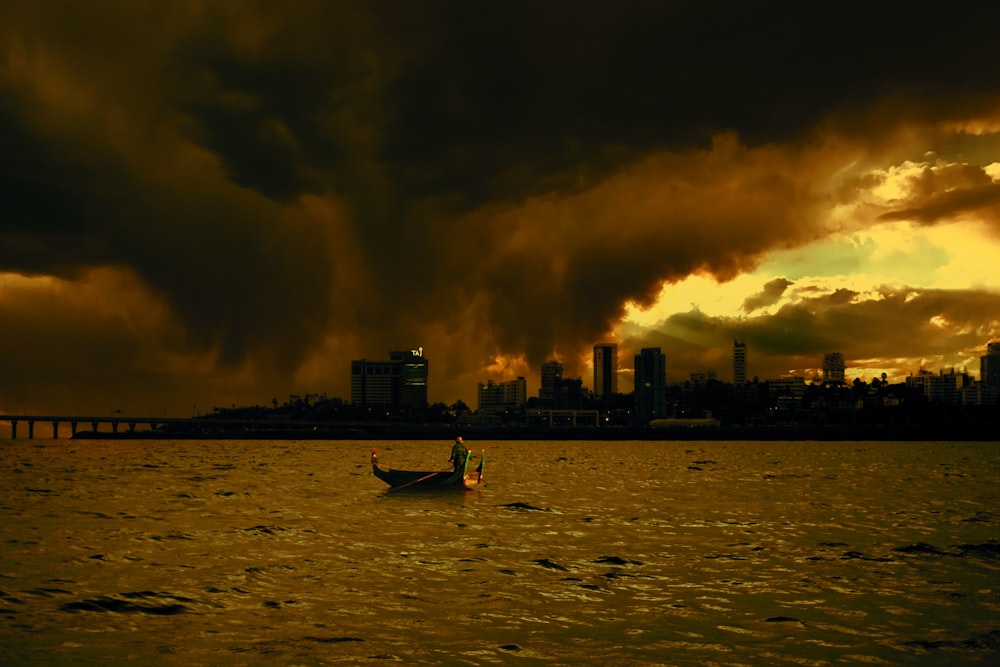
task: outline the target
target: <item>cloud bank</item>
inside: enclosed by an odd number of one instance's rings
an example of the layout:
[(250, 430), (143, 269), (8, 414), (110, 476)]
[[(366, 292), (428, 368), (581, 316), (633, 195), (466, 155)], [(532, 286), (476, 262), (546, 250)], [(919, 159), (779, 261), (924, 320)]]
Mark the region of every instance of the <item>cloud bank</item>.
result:
[[(570, 376), (587, 377), (590, 347), (609, 336), (620, 339), (623, 367), (640, 346), (662, 344), (675, 380), (699, 366), (727, 367), (732, 335), (742, 335), (766, 374), (806, 366), (834, 347), (854, 359), (956, 362), (996, 334), (996, 279), (944, 289), (889, 275), (886, 287), (848, 279), (841, 292), (807, 291), (802, 278), (837, 275), (812, 263), (764, 277), (729, 315), (711, 316), (679, 303), (658, 325), (629, 324), (628, 308), (664, 308), (664, 288), (707, 275), (723, 288), (766, 267), (776, 254), (817, 247), (831, 237), (902, 224), (918, 227), (977, 225), (997, 239), (1000, 217), (1000, 78), (993, 53), (1000, 10), (980, 6), (896, 10), (852, 2), (831, 7), (820, 22), (797, 5), (733, 6), (727, 3), (441, 3), (8, 3), (0, 12), (0, 175), (5, 211), (0, 223), (0, 347), (6, 375), (0, 394), (7, 409), (113, 409), (188, 414), (195, 405), (261, 402), (314, 391), (349, 398), (349, 361), (422, 345), (431, 362), (431, 400), (472, 402), (477, 381), (536, 375), (540, 362), (558, 357)], [(877, 248), (858, 246), (842, 254), (843, 276), (865, 276)]]

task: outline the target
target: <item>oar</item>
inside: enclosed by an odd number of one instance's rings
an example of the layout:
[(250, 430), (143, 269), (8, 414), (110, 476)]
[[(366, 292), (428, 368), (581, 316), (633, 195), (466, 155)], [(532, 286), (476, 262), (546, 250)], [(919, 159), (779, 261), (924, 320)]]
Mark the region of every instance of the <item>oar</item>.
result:
[(417, 479), (402, 485), (394, 487), (392, 487), (387, 491), (392, 492), (397, 491), (418, 483), (429, 478), (435, 476), (439, 472), (435, 471)]

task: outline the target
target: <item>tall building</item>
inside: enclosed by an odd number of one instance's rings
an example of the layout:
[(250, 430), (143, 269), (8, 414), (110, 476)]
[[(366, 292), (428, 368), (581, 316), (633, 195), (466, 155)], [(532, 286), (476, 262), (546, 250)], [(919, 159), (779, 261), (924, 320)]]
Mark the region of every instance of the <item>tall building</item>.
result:
[(581, 378), (560, 378), (556, 384), (554, 394), (553, 408), (563, 410), (579, 410), (583, 408), (583, 398), (584, 396)]
[(428, 363), (424, 357), (422, 347), (411, 350), (390, 352), (390, 360), (398, 364), (401, 368), (400, 383), (400, 409), (425, 409), (428, 403), (427, 398)]
[(824, 355), (822, 370), (823, 382), (829, 384), (843, 384), (845, 381), (845, 371), (846, 369), (842, 353), (837, 352), (832, 352)]
[(983, 386), (989, 389), (996, 390), (1000, 390), (1000, 342), (990, 342), (987, 347), (987, 354), (980, 357), (980, 380)]
[(643, 348), (635, 358), (634, 374), (635, 378), (634, 399), (634, 418), (637, 424), (646, 425), (652, 420), (666, 417), (666, 391), (665, 358), (659, 348)]
[(746, 383), (747, 372), (746, 343), (739, 340), (734, 340), (733, 355), (733, 382), (737, 385), (742, 385)]
[(541, 367), (541, 384), (538, 397), (541, 403), (549, 407), (553, 406), (556, 394), (556, 387), (558, 383), (562, 378), (563, 367), (561, 363), (554, 361), (545, 362)]
[(706, 369), (700, 369), (690, 374), (690, 385), (697, 387), (704, 387), (717, 380), (716, 372), (714, 370)]
[(956, 404), (961, 401), (962, 390), (972, 384), (970, 376), (966, 372), (957, 373), (953, 367), (947, 373), (942, 369), (936, 374), (921, 368), (918, 374), (908, 376), (906, 380), (906, 387), (920, 389), (931, 403)]
[(503, 393), (503, 388), (501, 384), (488, 380), (487, 384), (478, 383), (477, 388), (477, 411), (481, 413), (494, 412), (503, 412), (507, 407), (504, 400)]
[(516, 408), (521, 408), (525, 406), (527, 400), (526, 387), (526, 379), (522, 376), (518, 376), (516, 379), (502, 383), (504, 402)]
[(486, 413), (491, 412), (501, 412), (524, 407), (526, 400), (526, 384), (524, 376), (519, 376), (516, 380), (494, 383), (491, 379), (486, 385), (478, 383), (477, 402), (477, 411)]
[(427, 404), (428, 361), (423, 356), (422, 347), (413, 350), (389, 352), (389, 361), (352, 360), (351, 365), (351, 401), (353, 405), (386, 410), (394, 414), (425, 408)]
[(600, 398), (617, 393), (617, 344), (611, 343), (602, 343), (594, 346), (593, 351), (594, 383), (593, 387), (595, 397)]

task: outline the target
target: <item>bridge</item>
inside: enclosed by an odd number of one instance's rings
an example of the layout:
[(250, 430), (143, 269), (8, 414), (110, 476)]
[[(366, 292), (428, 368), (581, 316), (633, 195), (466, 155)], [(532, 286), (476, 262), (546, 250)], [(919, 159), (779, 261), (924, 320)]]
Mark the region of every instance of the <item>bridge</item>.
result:
[(76, 435), (79, 424), (89, 424), (94, 432), (100, 431), (100, 425), (109, 425), (112, 433), (117, 434), (120, 426), (124, 426), (130, 433), (135, 432), (138, 425), (148, 425), (150, 430), (173, 424), (183, 424), (191, 422), (190, 418), (173, 418), (127, 417), (119, 415), (106, 417), (84, 416), (72, 416), (16, 415), (0, 414), (0, 422), (9, 422), (11, 426), (11, 438), (16, 439), (19, 422), (27, 423), (27, 436), (30, 440), (35, 437), (35, 423), (47, 423), (52, 425), (52, 438), (59, 438), (58, 430), (60, 424), (69, 424), (71, 428), (71, 437)]
[[(58, 439), (60, 425), (70, 424), (70, 438), (77, 437), (80, 424), (90, 425), (90, 430), (80, 432), (81, 438), (100, 433), (97, 437), (128, 437), (133, 433), (137, 438), (161, 435), (165, 437), (263, 437), (317, 437), (330, 438), (349, 435), (356, 436), (363, 431), (384, 432), (392, 425), (382, 423), (294, 420), (285, 417), (261, 419), (245, 418), (190, 417), (186, 418), (154, 417), (133, 417), (117, 414), (105, 416), (0, 414), (0, 423), (9, 422), (11, 426), (11, 439), (17, 439), (19, 426), (22, 422), (27, 424), (27, 439), (35, 438), (35, 427), (38, 423), (51, 425), (51, 438)], [(149, 429), (139, 429), (140, 425)]]

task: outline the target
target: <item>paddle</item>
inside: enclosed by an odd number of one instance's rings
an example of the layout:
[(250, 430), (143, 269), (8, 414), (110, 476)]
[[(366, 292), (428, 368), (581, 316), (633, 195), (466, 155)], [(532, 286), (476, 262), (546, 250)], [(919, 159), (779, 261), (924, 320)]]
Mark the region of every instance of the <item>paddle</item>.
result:
[(392, 492), (397, 491), (418, 483), (429, 478), (434, 476), (439, 473), (435, 471), (428, 474), (424, 476), (402, 485), (394, 487), (392, 487), (387, 491)]

